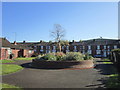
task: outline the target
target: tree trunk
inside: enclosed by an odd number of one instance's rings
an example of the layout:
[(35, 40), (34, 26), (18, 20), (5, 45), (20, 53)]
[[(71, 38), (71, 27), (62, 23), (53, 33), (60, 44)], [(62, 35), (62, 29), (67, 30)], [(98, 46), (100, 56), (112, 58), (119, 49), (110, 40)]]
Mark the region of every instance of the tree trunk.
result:
[(58, 44), (59, 52), (61, 52), (61, 45), (59, 41)]

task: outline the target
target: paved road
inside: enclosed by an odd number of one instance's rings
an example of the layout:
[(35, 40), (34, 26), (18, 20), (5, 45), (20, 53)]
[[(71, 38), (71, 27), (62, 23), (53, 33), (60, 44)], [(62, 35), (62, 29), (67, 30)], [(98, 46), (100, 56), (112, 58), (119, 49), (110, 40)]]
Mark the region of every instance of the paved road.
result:
[[(18, 72), (12, 74), (6, 75), (3, 76), (3, 83), (6, 83), (18, 86), (25, 88), (96, 88), (105, 87), (104, 84), (104, 79), (106, 74), (110, 74), (110, 70), (109, 72), (105, 72), (112, 66), (110, 65), (106, 65), (102, 64), (98, 59), (96, 64), (97, 64), (96, 68), (89, 69), (77, 70), (50, 70), (38, 69), (30, 68), (29, 65), (30, 61), (27, 61), (27, 63), (21, 65), (26, 68)], [(15, 63), (18, 64), (22, 64), (20, 63)], [(22, 63), (24, 63), (23, 61)]]

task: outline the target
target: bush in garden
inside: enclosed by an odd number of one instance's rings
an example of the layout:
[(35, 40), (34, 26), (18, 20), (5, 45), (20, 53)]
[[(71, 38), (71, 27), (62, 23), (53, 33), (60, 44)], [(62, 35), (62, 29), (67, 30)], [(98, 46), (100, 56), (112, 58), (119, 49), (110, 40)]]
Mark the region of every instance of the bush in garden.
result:
[(67, 52), (66, 55), (66, 60), (76, 60), (77, 61), (84, 60), (83, 57), (83, 55), (79, 52)]
[(52, 61), (56, 61), (57, 60), (56, 56), (52, 53), (49, 53), (44, 56), (42, 58), (41, 56), (41, 60), (45, 59), (43, 60), (47, 60), (50, 61), (48, 60)]
[(56, 55), (57, 60), (64, 60), (65, 54), (62, 52), (58, 52), (54, 55)]
[(92, 55), (91, 57), (87, 52), (84, 57), (84, 60), (89, 60), (93, 59)]
[(88, 54), (86, 54), (84, 55), (79, 52), (68, 52), (65, 54), (62, 52), (59, 52), (55, 53), (50, 53), (43, 55), (37, 55), (39, 56), (35, 59), (41, 60), (54, 61), (63, 61), (61, 60), (68, 61), (75, 61), (88, 60), (93, 59), (93, 57)]
[(34, 59), (40, 59), (42, 56), (43, 55), (39, 55)]

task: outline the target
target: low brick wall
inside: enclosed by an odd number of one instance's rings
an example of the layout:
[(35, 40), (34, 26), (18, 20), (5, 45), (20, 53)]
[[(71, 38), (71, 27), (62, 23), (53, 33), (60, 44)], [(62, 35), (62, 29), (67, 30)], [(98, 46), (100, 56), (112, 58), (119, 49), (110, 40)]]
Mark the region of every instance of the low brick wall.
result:
[(33, 59), (32, 64), (33, 67), (44, 69), (63, 69), (70, 68), (74, 68), (78, 69), (79, 67), (79, 69), (88, 68), (92, 68), (94, 66), (93, 61), (94, 60), (90, 60), (78, 61), (42, 61)]

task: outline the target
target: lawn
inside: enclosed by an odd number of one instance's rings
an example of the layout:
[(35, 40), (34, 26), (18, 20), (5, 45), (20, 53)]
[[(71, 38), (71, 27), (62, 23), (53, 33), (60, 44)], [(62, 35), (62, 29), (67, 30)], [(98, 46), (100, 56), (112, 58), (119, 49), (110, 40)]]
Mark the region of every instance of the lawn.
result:
[(35, 57), (29, 57), (27, 58), (21, 57), (13, 59), (16, 60), (31, 60), (37, 58)]
[(106, 86), (109, 88), (120, 88), (120, 82), (118, 78), (118, 74), (114, 74), (110, 75), (108, 80), (107, 81)]
[(0, 75), (3, 75), (13, 73), (18, 71), (24, 68), (18, 65), (10, 64), (2, 64), (1, 66), (0, 64), (0, 68), (2, 65), (2, 72), (0, 72)]
[(103, 63), (106, 64), (112, 64), (114, 63), (109, 60), (111, 59), (102, 59)]
[[(106, 87), (109, 88), (120, 88), (120, 81), (118, 79), (118, 75), (119, 75), (116, 68), (114, 67), (109, 69), (111, 69), (111, 72), (117, 73), (115, 74), (108, 75), (108, 79), (106, 83)], [(103, 59), (102, 62), (103, 60), (103, 64), (113, 64), (113, 62), (112, 62), (108, 59)]]
[(18, 90), (22, 90), (22, 88), (16, 86), (3, 83), (1, 84), (0, 85), (1, 87), (2, 85), (3, 90), (6, 88), (10, 88), (9, 89), (11, 88), (11, 90), (13, 89)]
[(12, 63), (16, 61), (10, 60), (0, 60), (0, 63), (4, 63), (2, 64), (7, 63)]

